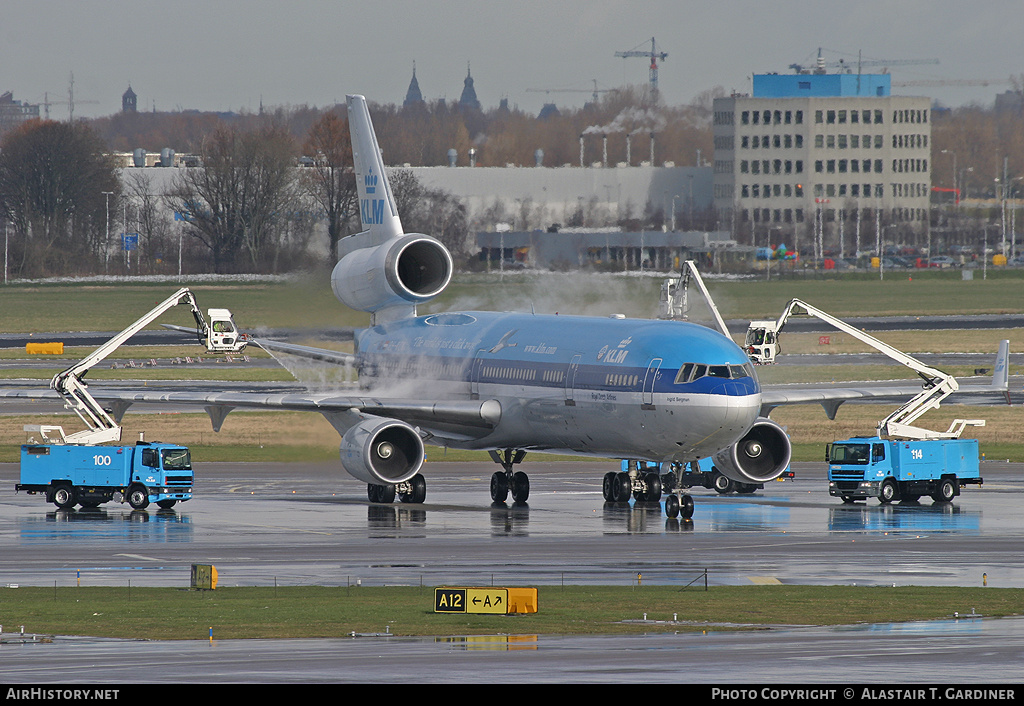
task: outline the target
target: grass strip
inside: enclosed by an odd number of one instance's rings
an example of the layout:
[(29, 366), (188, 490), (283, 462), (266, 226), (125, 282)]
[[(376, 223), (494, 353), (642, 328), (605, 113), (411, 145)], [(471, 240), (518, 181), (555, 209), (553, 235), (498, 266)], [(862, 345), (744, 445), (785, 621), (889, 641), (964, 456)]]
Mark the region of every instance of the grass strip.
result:
[(221, 587), (209, 592), (172, 588), (102, 587), (26, 587), (0, 590), (0, 623), (7, 627), (24, 625), (26, 632), (55, 635), (76, 635), (132, 639), (206, 639), (212, 629), (214, 639), (299, 638), (343, 637), (355, 633), (389, 633), (401, 636), (512, 634), (618, 634), (760, 628), (805, 625), (812, 614), (817, 625), (869, 624), (944, 619), (974, 615), (989, 617), (1020, 615), (1024, 589), (904, 586), (890, 587), (772, 585), (712, 587), (705, 591), (702, 584), (691, 586), (539, 586), (538, 613), (512, 616), (445, 614), (433, 613), (433, 588), (404, 586), (376, 587)]

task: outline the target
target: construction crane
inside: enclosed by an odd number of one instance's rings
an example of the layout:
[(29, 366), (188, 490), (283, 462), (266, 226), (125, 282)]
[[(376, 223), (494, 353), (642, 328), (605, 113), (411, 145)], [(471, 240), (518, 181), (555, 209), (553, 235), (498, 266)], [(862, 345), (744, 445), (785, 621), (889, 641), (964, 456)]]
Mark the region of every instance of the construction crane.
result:
[(649, 51), (641, 50), (637, 48), (627, 51), (615, 52), (615, 56), (624, 58), (637, 57), (644, 57), (650, 59), (650, 67), (649, 78), (652, 94), (652, 96), (656, 96), (658, 91), (658, 67), (657, 63), (659, 60), (664, 61), (668, 56), (666, 52), (657, 52), (654, 36), (650, 39), (651, 47)]
[(997, 79), (993, 80), (987, 79), (922, 79), (908, 81), (892, 82), (892, 87), (932, 87), (961, 86), (968, 87), (973, 86), (1006, 85), (1012, 83), (1010, 79)]
[(865, 60), (861, 59), (859, 51), (855, 67), (843, 59), (832, 62), (826, 62), (822, 55), (823, 49), (819, 47), (816, 61), (813, 67), (795, 63), (788, 66), (798, 74), (825, 74), (830, 69), (837, 69), (839, 73), (852, 73), (855, 68), (857, 73), (861, 73), (861, 69), (865, 67), (880, 66), (884, 67), (929, 64), (939, 64), (939, 59), (925, 59), (917, 60), (907, 59), (903, 60), (895, 59), (871, 59)]
[(594, 85), (593, 89), (552, 88), (548, 89), (540, 88), (529, 88), (525, 90), (528, 92), (541, 92), (548, 94), (557, 92), (564, 93), (592, 93), (592, 99), (595, 104), (599, 101), (599, 94), (609, 92), (613, 89), (599, 89), (597, 86), (597, 79), (592, 79)]
[(74, 77), (72, 72), (69, 77), (68, 101), (50, 101), (48, 98), (48, 92), (44, 92), (44, 98), (43, 102), (44, 110), (44, 119), (50, 120), (50, 113), (49, 109), (51, 105), (67, 105), (69, 109), (69, 122), (74, 122), (74, 107), (76, 103), (81, 104), (100, 104), (97, 100), (76, 100), (74, 96)]

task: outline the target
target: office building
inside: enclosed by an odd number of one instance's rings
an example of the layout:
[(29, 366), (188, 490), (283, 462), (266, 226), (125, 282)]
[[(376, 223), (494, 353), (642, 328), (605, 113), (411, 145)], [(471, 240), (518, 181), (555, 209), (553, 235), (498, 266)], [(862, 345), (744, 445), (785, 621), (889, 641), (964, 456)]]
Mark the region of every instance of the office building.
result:
[(930, 98), (891, 96), (889, 74), (754, 75), (753, 95), (734, 95), (713, 101), (714, 157), (713, 197), (722, 224), (728, 223), (738, 241), (758, 245), (786, 243), (809, 250), (812, 243), (826, 251), (852, 253), (857, 246), (874, 248), (876, 232), (883, 242), (920, 243), (927, 236), (930, 183)]

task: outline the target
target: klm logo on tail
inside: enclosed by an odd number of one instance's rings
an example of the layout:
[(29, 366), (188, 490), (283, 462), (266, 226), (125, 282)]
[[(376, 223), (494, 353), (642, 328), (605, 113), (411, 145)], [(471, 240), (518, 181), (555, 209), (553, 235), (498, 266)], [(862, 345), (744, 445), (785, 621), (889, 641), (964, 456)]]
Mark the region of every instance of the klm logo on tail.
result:
[[(383, 199), (371, 198), (361, 198), (360, 203), (361, 219), (364, 225), (378, 225), (384, 223), (385, 202)], [(375, 195), (377, 189), (379, 178), (371, 167), (363, 178), (364, 193), (368, 196)]]
[(361, 219), (364, 225), (384, 224), (385, 200), (381, 199), (360, 199)]

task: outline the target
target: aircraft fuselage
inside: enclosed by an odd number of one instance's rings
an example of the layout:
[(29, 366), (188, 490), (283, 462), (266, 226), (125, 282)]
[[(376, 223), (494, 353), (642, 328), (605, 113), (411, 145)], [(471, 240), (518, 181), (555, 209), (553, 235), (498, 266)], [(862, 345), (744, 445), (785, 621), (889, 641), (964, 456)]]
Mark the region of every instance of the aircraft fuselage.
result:
[(356, 338), (361, 384), (374, 388), (375, 394), (453, 399), (494, 399), (501, 403), (501, 421), (489, 432), (452, 429), (437, 430), (433, 442), (460, 448), (512, 448), (658, 461), (687, 461), (707, 457), (735, 443), (752, 426), (760, 409), (760, 387), (746, 355), (734, 342), (714, 330), (696, 324), (650, 320), (481, 312), (440, 313), (395, 321), (360, 331)]

